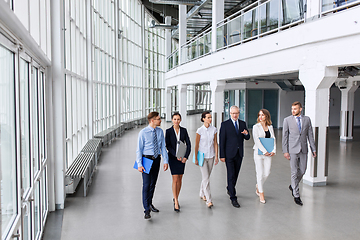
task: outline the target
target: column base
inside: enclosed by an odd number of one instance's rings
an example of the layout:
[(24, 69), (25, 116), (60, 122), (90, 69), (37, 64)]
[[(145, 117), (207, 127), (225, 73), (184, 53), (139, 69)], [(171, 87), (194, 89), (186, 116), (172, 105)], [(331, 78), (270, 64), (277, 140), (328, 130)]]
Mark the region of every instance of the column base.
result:
[(353, 139), (353, 137), (340, 137), (340, 141), (342, 142), (346, 142), (354, 140)]
[(58, 210), (64, 209), (64, 204), (55, 204), (55, 209)]
[(327, 182), (326, 184), (326, 181), (318, 182), (313, 182), (303, 179), (303, 183), (310, 186), (315, 187), (326, 186)]

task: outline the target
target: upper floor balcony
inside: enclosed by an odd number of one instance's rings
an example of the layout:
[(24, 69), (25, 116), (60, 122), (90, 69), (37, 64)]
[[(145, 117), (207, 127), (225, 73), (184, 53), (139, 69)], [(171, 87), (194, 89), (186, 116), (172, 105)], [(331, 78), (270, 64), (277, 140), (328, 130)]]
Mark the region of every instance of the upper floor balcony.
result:
[[(215, 29), (211, 27), (195, 37), (191, 39), (174, 51), (171, 55), (167, 57), (167, 72), (179, 66), (219, 51), (262, 38), (268, 35), (278, 33), (307, 22), (333, 14), (344, 11), (353, 7), (360, 5), (360, 0), (323, 0), (317, 1), (295, 0), (270, 0), (264, 1), (258, 0), (248, 5), (239, 11), (217, 23)], [(216, 34), (216, 41), (212, 43), (212, 34)]]

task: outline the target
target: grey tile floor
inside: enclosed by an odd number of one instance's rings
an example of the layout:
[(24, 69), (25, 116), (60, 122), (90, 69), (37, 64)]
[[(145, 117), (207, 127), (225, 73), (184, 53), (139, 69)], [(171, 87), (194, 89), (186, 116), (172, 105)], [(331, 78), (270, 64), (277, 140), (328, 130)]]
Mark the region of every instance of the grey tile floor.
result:
[[(198, 196), (201, 177), (200, 170), (191, 161), (187, 163), (180, 195), (181, 213), (173, 212), (170, 171), (160, 172), (153, 203), (161, 212), (152, 214), (152, 220), (144, 220), (141, 198), (142, 179), (140, 174), (132, 168), (135, 157), (137, 136), (142, 127), (127, 132), (103, 150), (97, 172), (87, 197), (82, 197), (80, 193), (73, 196), (68, 196), (66, 200), (61, 231), (61, 240), (84, 239), (201, 239), (245, 239), (249, 240), (262, 239), (360, 239), (360, 233), (360, 157), (360, 129), (354, 129), (354, 141), (346, 143), (339, 142), (338, 129), (330, 129), (330, 151), (328, 183), (326, 187), (311, 187), (301, 183), (301, 196), (305, 206), (300, 207), (295, 204), (288, 188), (290, 180), (290, 169), (288, 161), (283, 158), (281, 151), (281, 130), (276, 131), (278, 147), (277, 155), (273, 159), (271, 173), (264, 187), (267, 204), (261, 204), (255, 194), (255, 170), (252, 155), (253, 139), (248, 140), (245, 145), (245, 155), (237, 185), (238, 199), (241, 205), (240, 209), (233, 208), (226, 193), (226, 176), (225, 165), (221, 163), (214, 167), (211, 177), (211, 189), (214, 207), (210, 210)], [(199, 115), (188, 117), (188, 129), (192, 142), (194, 143), (196, 129), (200, 126)], [(172, 124), (163, 122), (162, 126), (164, 130)], [(47, 227), (43, 238), (46, 239)]]

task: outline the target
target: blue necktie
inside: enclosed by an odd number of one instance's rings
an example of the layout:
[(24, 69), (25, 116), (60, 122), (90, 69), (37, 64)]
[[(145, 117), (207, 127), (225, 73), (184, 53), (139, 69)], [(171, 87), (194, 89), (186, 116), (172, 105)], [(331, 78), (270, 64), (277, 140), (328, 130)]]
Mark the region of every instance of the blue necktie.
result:
[(157, 138), (156, 129), (154, 131), (153, 145), (154, 143), (153, 151), (154, 149), (154, 158), (158, 158), (157, 157), (159, 154), (159, 150)]
[(301, 126), (300, 117), (297, 117), (297, 123), (299, 130), (300, 134), (301, 132)]
[(236, 132), (238, 135), (239, 131), (238, 128), (237, 121), (235, 121), (235, 126)]

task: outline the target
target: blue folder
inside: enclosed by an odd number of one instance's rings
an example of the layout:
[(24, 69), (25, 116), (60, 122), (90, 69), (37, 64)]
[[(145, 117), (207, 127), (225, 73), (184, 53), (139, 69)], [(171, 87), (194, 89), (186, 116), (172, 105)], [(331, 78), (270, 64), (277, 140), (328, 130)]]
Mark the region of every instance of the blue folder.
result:
[[(153, 163), (153, 160), (152, 160), (148, 158), (142, 157), (142, 164), (145, 169), (145, 171), (144, 172), (148, 174), (149, 174), (150, 171)], [(136, 161), (135, 162), (135, 163), (133, 167), (134, 169), (138, 170), (138, 165)]]
[[(200, 151), (198, 151), (197, 159), (198, 159), (199, 166), (203, 166), (204, 162), (204, 153), (203, 153)], [(193, 163), (195, 163), (195, 153), (193, 156)]]
[[(274, 138), (259, 138), (259, 139), (261, 143), (267, 151), (269, 153), (271, 153), (274, 149)], [(263, 154), (260, 150), (259, 148), (258, 150), (258, 155), (263, 155)]]

